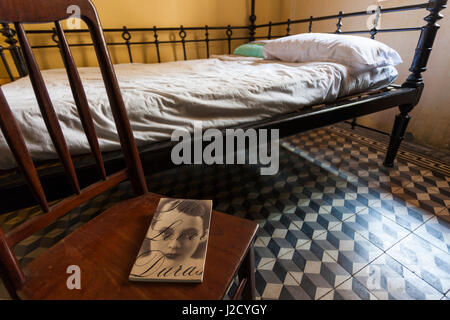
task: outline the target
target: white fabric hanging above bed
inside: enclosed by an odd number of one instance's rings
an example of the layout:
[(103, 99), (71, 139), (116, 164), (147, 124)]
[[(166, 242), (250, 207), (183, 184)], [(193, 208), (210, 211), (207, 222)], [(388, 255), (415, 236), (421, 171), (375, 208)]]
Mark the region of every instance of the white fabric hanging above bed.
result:
[[(354, 75), (343, 65), (328, 62), (292, 63), (234, 56), (215, 56), (209, 59), (192, 60), (157, 64), (120, 64), (115, 67), (120, 86), (137, 144), (142, 145), (157, 141), (169, 140), (174, 129), (186, 128), (191, 131), (193, 121), (201, 121), (203, 128), (219, 128), (262, 119), (288, 112), (307, 106), (335, 100), (339, 97), (359, 92), (379, 89), (393, 83), (398, 74), (395, 68), (389, 66)], [(46, 129), (28, 77), (6, 84), (2, 88), (20, 127), (32, 157), (36, 160), (56, 159), (57, 155)], [(90, 153), (64, 68), (43, 71), (43, 75), (70, 151), (72, 155)], [(102, 151), (118, 150), (120, 146), (108, 100), (98, 68), (78, 68), (84, 85)], [(0, 135), (0, 170), (17, 166), (4, 138)]]

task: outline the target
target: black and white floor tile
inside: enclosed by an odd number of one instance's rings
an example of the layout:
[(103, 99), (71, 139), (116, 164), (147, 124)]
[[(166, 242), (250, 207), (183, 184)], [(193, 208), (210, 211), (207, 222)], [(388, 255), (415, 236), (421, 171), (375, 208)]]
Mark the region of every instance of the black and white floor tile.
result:
[(395, 245), (394, 247), (387, 251), (387, 254), (394, 258), (407, 268), (420, 277), (426, 282), (432, 286), (442, 294), (447, 293), (450, 289), (450, 255), (435, 247), (429, 242), (414, 234), (410, 234), (407, 238)]
[[(257, 299), (311, 299), (336, 300), (359, 299), (363, 300), (406, 299), (450, 299), (450, 173), (447, 166), (402, 149), (394, 168), (389, 169), (382, 166), (386, 144), (336, 126), (315, 130), (283, 139), (280, 154), (280, 172), (274, 176), (260, 176), (258, 166), (192, 166), (178, 168), (147, 177), (152, 191), (173, 197), (200, 198), (213, 199), (214, 209), (256, 221), (260, 225), (255, 245)], [(113, 204), (131, 195), (129, 184), (122, 184), (63, 217), (40, 233), (18, 244), (15, 249), (21, 264), (25, 265), (60, 239)], [(0, 226), (6, 231), (39, 212), (35, 207), (0, 216)], [(8, 297), (0, 284), (0, 298)]]
[(378, 299), (384, 300), (388, 299), (413, 300), (421, 300), (432, 299), (437, 300), (442, 297), (442, 293), (440, 292), (393, 258), (388, 254), (383, 254), (379, 258), (356, 274), (354, 276), (355, 279), (366, 286)]
[(429, 220), (420, 227), (416, 229), (415, 234), (426, 240), (438, 248), (450, 254), (450, 223), (435, 217)]
[(325, 295), (320, 298), (320, 300), (378, 300), (376, 296), (369, 291), (365, 286), (354, 277), (352, 277)]

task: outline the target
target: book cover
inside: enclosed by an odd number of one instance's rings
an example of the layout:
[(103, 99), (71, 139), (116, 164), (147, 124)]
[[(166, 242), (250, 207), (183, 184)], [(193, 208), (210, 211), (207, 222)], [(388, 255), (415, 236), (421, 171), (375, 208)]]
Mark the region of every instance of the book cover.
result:
[(203, 278), (212, 208), (212, 200), (198, 200), (182, 199), (162, 198), (152, 219), (149, 228), (129, 276), (129, 280), (136, 281), (190, 282), (202, 282)]

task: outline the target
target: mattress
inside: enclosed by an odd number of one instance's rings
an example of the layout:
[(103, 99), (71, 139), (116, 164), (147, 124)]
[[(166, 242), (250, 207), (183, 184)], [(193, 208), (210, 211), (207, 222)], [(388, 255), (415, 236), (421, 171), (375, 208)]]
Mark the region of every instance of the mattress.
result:
[[(236, 56), (213, 56), (213, 58), (153, 64), (117, 64), (115, 68), (133, 132), (138, 146), (170, 139), (172, 132), (177, 129), (193, 130), (193, 123), (200, 121), (203, 128), (220, 128), (263, 119), (311, 105), (334, 101), (339, 97), (360, 92), (379, 89), (393, 83), (398, 74), (394, 67), (382, 67), (363, 73), (355, 74), (346, 66), (328, 62), (291, 63)], [(56, 153), (40, 112), (29, 78), (26, 77), (2, 86), (3, 90), (25, 139), (28, 148), (34, 160), (57, 159)], [(51, 69), (42, 73), (72, 156), (90, 152), (64, 69)], [(83, 82), (102, 151), (118, 150), (120, 145), (103, 82), (98, 68), (78, 68)], [(0, 169), (8, 169), (17, 166), (4, 138), (0, 135)]]

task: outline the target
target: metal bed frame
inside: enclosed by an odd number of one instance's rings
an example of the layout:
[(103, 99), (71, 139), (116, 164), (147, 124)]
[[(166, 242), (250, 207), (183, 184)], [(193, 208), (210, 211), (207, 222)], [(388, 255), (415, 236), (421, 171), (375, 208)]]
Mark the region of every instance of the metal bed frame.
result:
[[(373, 40), (380, 33), (421, 31), (410, 70), (411, 74), (401, 86), (393, 85), (381, 91), (342, 98), (332, 103), (314, 106), (263, 120), (236, 126), (236, 128), (273, 129), (280, 129), (280, 138), (312, 129), (350, 120), (353, 127), (358, 125), (355, 118), (399, 106), (400, 113), (396, 116), (384, 165), (391, 168), (410, 120), (409, 113), (419, 102), (424, 86), (422, 73), (427, 70), (426, 66), (439, 28), (437, 21), (444, 17), (439, 12), (445, 8), (448, 0), (430, 0), (426, 3), (390, 8), (379, 7), (375, 10), (346, 13), (340, 12), (336, 15), (316, 17), (312, 16), (306, 19), (290, 20), (256, 25), (256, 1), (252, 0), (249, 26), (223, 26), (181, 27), (162, 28), (154, 26), (153, 28), (128, 28), (104, 29), (105, 34), (120, 33), (123, 41), (117, 42), (109, 42), (108, 46), (126, 46), (129, 59), (133, 63), (133, 47), (137, 45), (154, 45), (158, 63), (162, 62), (159, 48), (163, 44), (181, 44), (183, 51), (183, 58), (187, 60), (187, 44), (205, 42), (206, 57), (210, 57), (210, 42), (227, 41), (228, 53), (231, 53), (232, 41), (242, 40), (273, 39), (291, 34), (292, 25), (307, 24), (309, 33), (313, 31), (315, 21), (335, 20), (337, 29), (331, 32), (338, 34), (369, 34)], [(21, 176), (18, 172), (1, 179), (0, 184), (0, 213), (8, 212), (17, 208), (9, 205), (8, 199), (20, 197), (23, 207), (34, 204), (33, 198)], [(173, 167), (170, 160), (170, 151), (175, 143), (168, 141), (145, 145), (139, 149), (146, 173), (152, 173)], [(17, 44), (16, 33), (8, 24), (3, 24), (2, 34), (8, 47), (0, 47), (0, 58), (11, 80), (15, 80), (12, 70), (5, 55), (5, 51), (10, 53), (19, 77), (25, 77), (28, 73), (21, 49)], [(419, 27), (382, 29), (378, 27), (380, 15), (395, 12), (405, 12), (425, 9), (430, 12), (424, 19), (427, 25)], [(61, 167), (53, 166), (40, 171), (41, 180), (44, 186), (52, 190), (49, 199), (57, 199), (67, 195), (72, 190), (60, 188), (62, 179), (66, 179), (64, 171)], [(343, 20), (348, 17), (375, 15), (373, 27), (369, 30), (342, 31)], [(85, 159), (77, 164), (77, 172), (81, 184), (88, 184), (96, 174), (97, 168), (94, 160)], [(113, 171), (123, 167), (123, 155), (118, 152), (108, 152), (104, 156), (106, 170)], [(50, 35), (55, 44), (34, 46), (33, 49), (58, 48), (56, 29), (51, 30), (28, 30), (28, 34)], [(148, 32), (152, 34), (154, 41), (133, 41), (133, 33)], [(178, 32), (179, 39), (163, 41), (159, 40), (160, 33), (167, 32)], [(188, 39), (188, 32), (199, 32), (204, 31), (204, 39)], [(273, 27), (285, 26), (286, 34), (273, 34)], [(235, 30), (249, 31), (247, 36), (232, 36)], [(211, 31), (225, 32), (225, 36), (211, 37)], [(66, 33), (87, 33), (89, 30), (67, 30)], [(72, 47), (93, 45), (90, 43), (72, 43)]]

